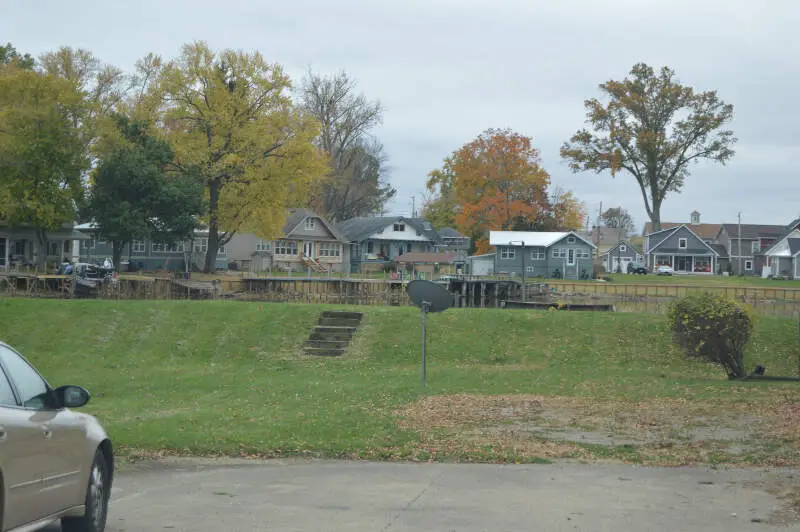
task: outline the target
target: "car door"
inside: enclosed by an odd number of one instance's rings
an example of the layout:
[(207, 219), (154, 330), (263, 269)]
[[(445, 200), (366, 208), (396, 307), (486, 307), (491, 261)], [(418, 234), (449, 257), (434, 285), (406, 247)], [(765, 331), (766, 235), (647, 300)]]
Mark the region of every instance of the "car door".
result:
[(85, 490), (79, 487), (81, 468), (81, 452), (84, 447), (84, 429), (77, 416), (68, 410), (57, 407), (52, 389), (36, 370), (19, 354), (6, 346), (0, 345), (0, 361), (20, 404), (19, 410), (23, 413), (24, 434), (30, 434), (30, 444), (37, 459), (36, 471), (39, 476), (39, 484), (33, 501), (40, 518), (79, 504)]
[(29, 423), (30, 413), (21, 407), (13, 391), (5, 372), (0, 365), (0, 469), (3, 477), (2, 494), (5, 498), (3, 520), (0, 529), (10, 529), (40, 518), (40, 508), (38, 503), (44, 472), (42, 465), (41, 431)]

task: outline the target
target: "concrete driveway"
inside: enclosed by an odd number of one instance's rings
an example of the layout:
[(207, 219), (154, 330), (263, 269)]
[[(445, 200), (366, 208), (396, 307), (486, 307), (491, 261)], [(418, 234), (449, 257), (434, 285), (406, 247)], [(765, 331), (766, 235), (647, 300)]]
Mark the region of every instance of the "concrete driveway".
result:
[(220, 462), (191, 460), (147, 463), (120, 473), (114, 490), (108, 525), (109, 531), (254, 531), (258, 530), (375, 532), (400, 530), (460, 532), (541, 530), (546, 531), (692, 531), (787, 530), (799, 525), (795, 511), (800, 500), (800, 472), (753, 470), (715, 470), (703, 468), (658, 469), (619, 465), (585, 465), (579, 464), (529, 465), (404, 464), (325, 461)]

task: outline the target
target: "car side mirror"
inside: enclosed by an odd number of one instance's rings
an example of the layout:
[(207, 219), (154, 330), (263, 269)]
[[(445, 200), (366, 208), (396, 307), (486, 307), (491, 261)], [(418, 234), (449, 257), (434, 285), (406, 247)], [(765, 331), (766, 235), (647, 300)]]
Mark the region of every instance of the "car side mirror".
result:
[(68, 408), (79, 408), (87, 404), (91, 396), (87, 390), (79, 386), (71, 385), (60, 386), (54, 391), (60, 406)]

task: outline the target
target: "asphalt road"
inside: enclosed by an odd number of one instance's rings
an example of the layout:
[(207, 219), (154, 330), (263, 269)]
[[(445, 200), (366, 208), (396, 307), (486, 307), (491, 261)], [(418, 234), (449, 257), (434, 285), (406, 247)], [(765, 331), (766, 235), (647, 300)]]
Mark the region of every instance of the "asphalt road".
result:
[(280, 461), (257, 463), (177, 461), (165, 463), (149, 463), (120, 473), (113, 494), (107, 531), (189, 531), (196, 532), (277, 530), (282, 531), (433, 531), (456, 532), (541, 530), (546, 531), (701, 531), (788, 530), (800, 526), (783, 495), (800, 495), (800, 472), (753, 470), (715, 470), (704, 468), (659, 469), (619, 465), (588, 465), (576, 464), (530, 465), (403, 464), (332, 461)]

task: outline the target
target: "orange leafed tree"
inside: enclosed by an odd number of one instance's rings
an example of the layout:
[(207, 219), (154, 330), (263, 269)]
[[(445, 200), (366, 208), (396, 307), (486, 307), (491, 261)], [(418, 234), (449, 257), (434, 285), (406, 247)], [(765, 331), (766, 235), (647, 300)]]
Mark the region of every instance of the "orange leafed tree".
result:
[(539, 153), (532, 145), (531, 139), (506, 129), (488, 129), (453, 154), (449, 161), (454, 178), (455, 199), (459, 207), (454, 219), (457, 227), (462, 233), (472, 236), (475, 240), (478, 254), (488, 251), (488, 230), (510, 230), (518, 222), (533, 223), (546, 213), (548, 207), (547, 188), (551, 177), (541, 168)]

